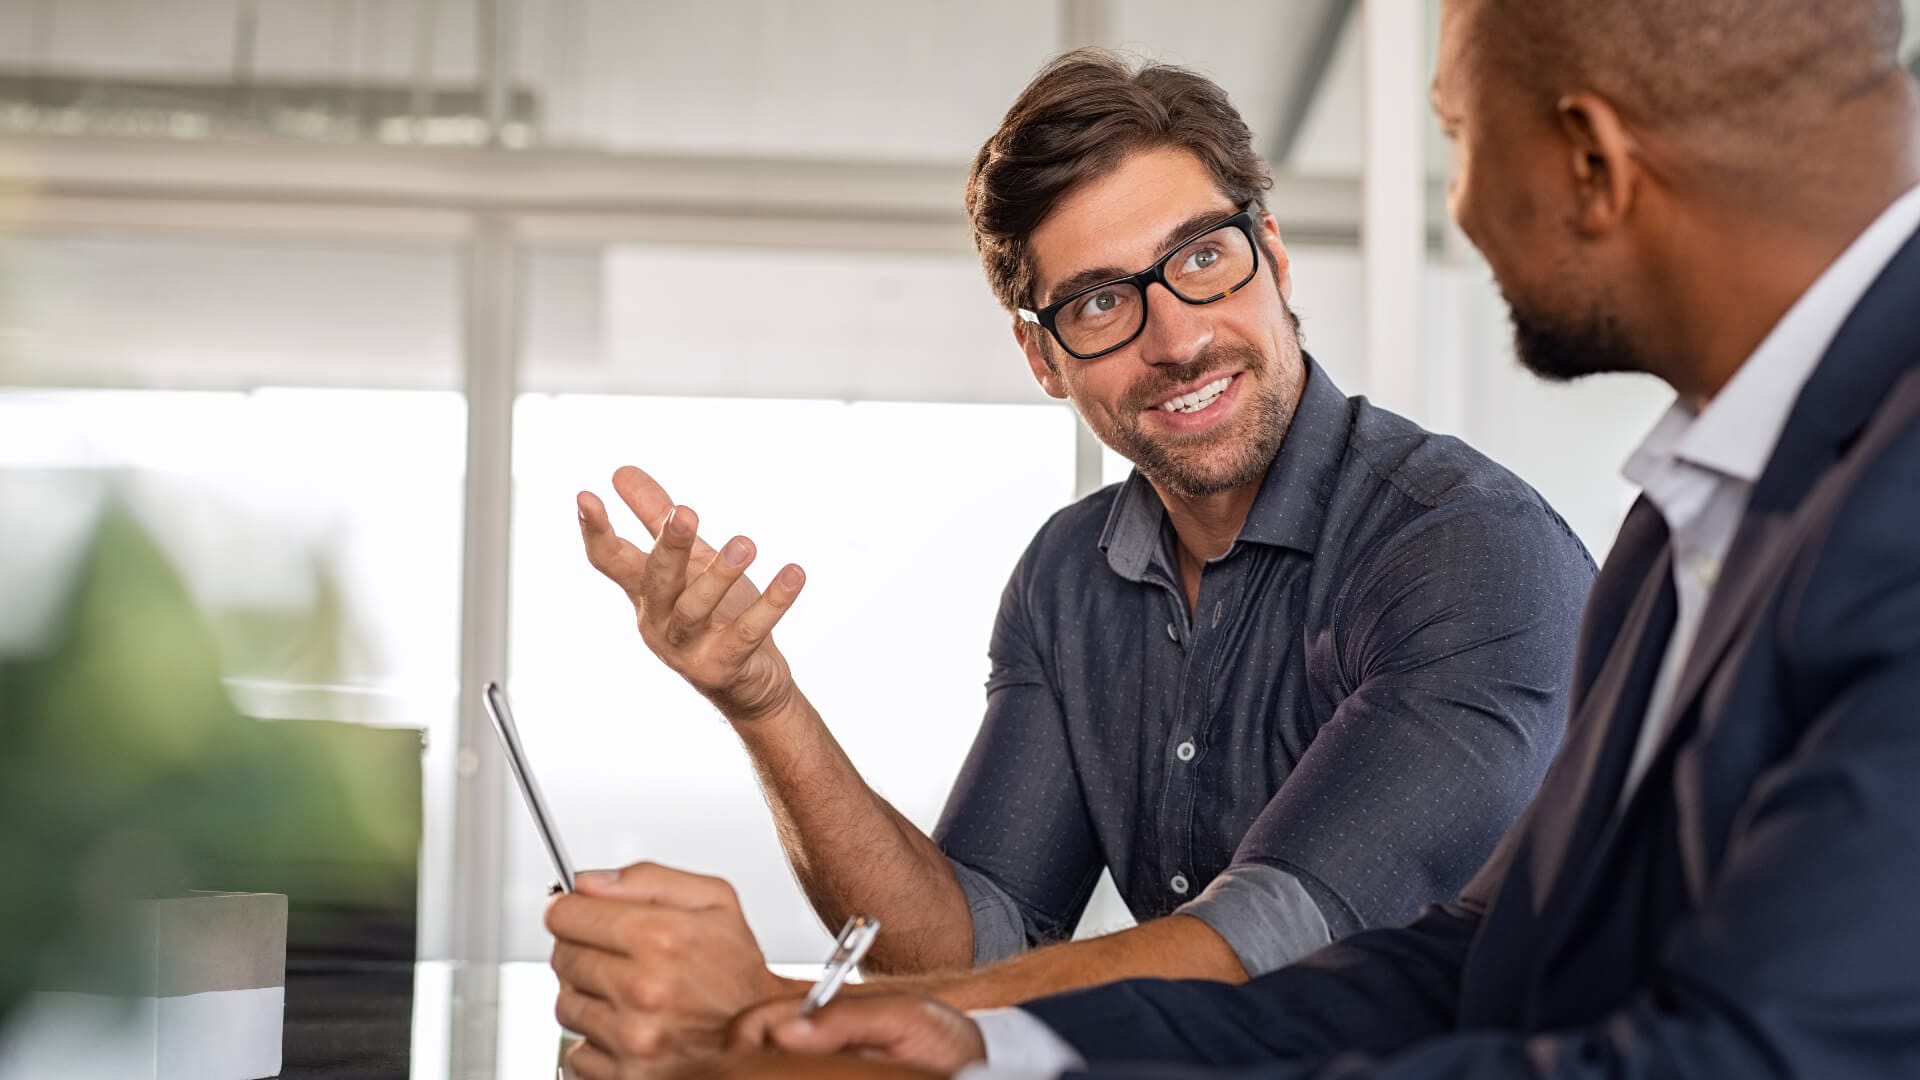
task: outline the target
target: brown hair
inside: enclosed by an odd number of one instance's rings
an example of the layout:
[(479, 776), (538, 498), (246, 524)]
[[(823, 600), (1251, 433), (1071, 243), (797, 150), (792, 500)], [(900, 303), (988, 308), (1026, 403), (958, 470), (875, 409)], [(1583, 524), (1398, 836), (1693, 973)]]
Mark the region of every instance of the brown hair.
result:
[(1063, 54), (1046, 65), (1023, 91), (973, 161), (964, 202), (992, 292), (1008, 310), (1033, 306), (1033, 274), (1027, 246), (1030, 235), (1069, 190), (1114, 170), (1127, 155), (1147, 148), (1174, 147), (1190, 151), (1204, 163), (1225, 196), (1237, 205), (1257, 199), (1272, 186), (1269, 171), (1252, 146), (1252, 133), (1219, 85), (1188, 69), (1153, 63), (1134, 64), (1105, 49), (1083, 48)]

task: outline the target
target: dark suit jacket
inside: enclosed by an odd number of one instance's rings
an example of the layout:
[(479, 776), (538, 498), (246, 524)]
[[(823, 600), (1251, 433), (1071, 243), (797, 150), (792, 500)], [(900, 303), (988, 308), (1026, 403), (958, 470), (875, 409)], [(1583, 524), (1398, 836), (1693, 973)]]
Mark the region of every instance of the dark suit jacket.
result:
[(1265, 1077), (1920, 1077), (1920, 236), (1907, 243), (1852, 313), (1800, 396), (1740, 526), (1679, 683), (1675, 726), (1622, 815), (1617, 802), (1673, 619), (1671, 555), (1663, 519), (1644, 501), (1631, 511), (1585, 611), (1566, 742), (1529, 809), (1457, 902), (1428, 909), (1410, 927), (1359, 934), (1245, 986), (1144, 980), (1043, 1000), (1026, 1006), (1083, 1052), (1097, 1076), (1177, 1076), (1168, 1064), (1127, 1068), (1125, 1061), (1227, 1066)]

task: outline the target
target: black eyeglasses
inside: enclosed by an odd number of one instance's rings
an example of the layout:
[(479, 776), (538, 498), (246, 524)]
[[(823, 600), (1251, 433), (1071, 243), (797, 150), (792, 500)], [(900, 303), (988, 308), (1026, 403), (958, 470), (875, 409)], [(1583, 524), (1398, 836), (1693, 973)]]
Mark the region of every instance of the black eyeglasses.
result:
[(1122, 348), (1140, 335), (1147, 321), (1146, 287), (1157, 282), (1186, 304), (1201, 305), (1223, 300), (1245, 286), (1257, 274), (1259, 246), (1253, 234), (1256, 202), (1249, 202), (1237, 213), (1197, 232), (1142, 272), (1086, 287), (1037, 311), (1018, 309), (1019, 318), (1045, 328), (1072, 357), (1088, 361)]

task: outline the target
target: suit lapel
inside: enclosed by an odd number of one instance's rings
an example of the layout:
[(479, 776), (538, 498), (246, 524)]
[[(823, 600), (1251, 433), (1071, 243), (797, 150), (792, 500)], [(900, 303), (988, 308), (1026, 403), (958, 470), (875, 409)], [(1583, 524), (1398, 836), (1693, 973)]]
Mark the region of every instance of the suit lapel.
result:
[[(1593, 877), (1615, 857), (1640, 804), (1670, 786), (1673, 755), (1702, 725), (1697, 704), (1729, 648), (1798, 554), (1806, 515), (1796, 513), (1817, 481), (1834, 467), (1876, 412), (1899, 377), (1920, 363), (1920, 320), (1912, 313), (1912, 282), (1920, 280), (1920, 237), (1919, 233), (1902, 248), (1847, 319), (1796, 402), (1778, 445), (1755, 488), (1677, 685), (1672, 707), (1675, 720), (1633, 798), (1620, 807), (1618, 793), (1626, 765), (1605, 754), (1592, 763), (1596, 781), (1583, 789), (1580, 828), (1569, 836), (1568, 872), (1560, 874), (1542, 926), (1549, 965), (1585, 909), (1604, 898)], [(1622, 680), (1623, 695), (1610, 702), (1597, 682), (1589, 708), (1602, 710), (1630, 745), (1646, 715), (1650, 687)], [(1672, 591), (1669, 550), (1657, 566), (1664, 588)], [(1617, 648), (1631, 647), (1624, 634)]]
[(1659, 513), (1642, 500), (1628, 520), (1632, 528), (1635, 515), (1655, 549), (1628, 560), (1640, 580), (1619, 585), (1633, 598), (1592, 685), (1571, 724), (1577, 735), (1554, 765), (1562, 780), (1550, 776), (1542, 791), (1542, 805), (1535, 811), (1532, 871), (1534, 895), (1539, 898), (1541, 929), (1549, 940), (1557, 934), (1598, 863), (1592, 856), (1613, 815), (1676, 619), (1677, 603), (1672, 576), (1672, 552)]
[[(1889, 387), (1920, 358), (1920, 321), (1913, 318), (1913, 282), (1920, 281), (1920, 234), (1916, 234), (1896, 255), (1848, 317), (1797, 400), (1779, 442), (1751, 496), (1675, 689), (1672, 714), (1685, 722), (1723, 656), (1760, 601), (1769, 594), (1794, 551), (1793, 518), (1815, 482), (1834, 466), (1884, 401)], [(1683, 741), (1692, 724), (1675, 724), (1666, 742)]]

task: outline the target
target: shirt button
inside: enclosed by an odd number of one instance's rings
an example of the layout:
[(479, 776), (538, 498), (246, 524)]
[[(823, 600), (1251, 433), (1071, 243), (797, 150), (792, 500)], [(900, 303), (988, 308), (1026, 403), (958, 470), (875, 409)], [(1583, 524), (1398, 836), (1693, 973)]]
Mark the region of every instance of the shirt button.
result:
[(1189, 883), (1185, 876), (1180, 874), (1175, 874), (1171, 879), (1169, 884), (1173, 892), (1179, 895), (1185, 895), (1189, 889)]
[(1178, 643), (1179, 639), (1177, 629), (1174, 623), (1170, 622), (1166, 625), (1166, 631), (1167, 635), (1171, 641)]
[(1703, 557), (1696, 560), (1694, 568), (1696, 579), (1702, 586), (1710, 590), (1715, 586), (1720, 568), (1719, 561), (1711, 557)]
[(1183, 762), (1191, 761), (1195, 757), (1196, 751), (1195, 743), (1189, 740), (1181, 742), (1176, 749), (1176, 757)]

